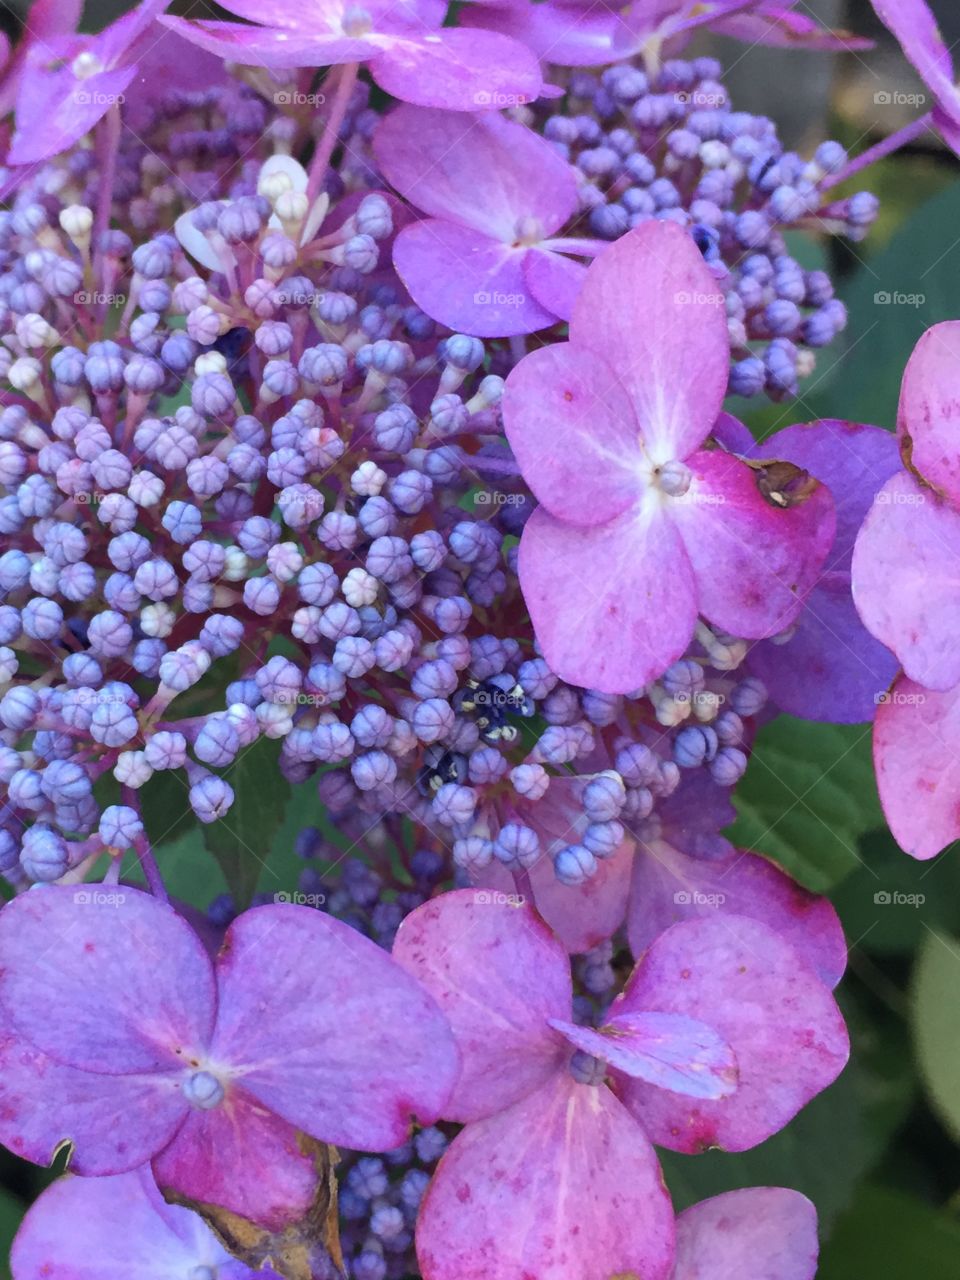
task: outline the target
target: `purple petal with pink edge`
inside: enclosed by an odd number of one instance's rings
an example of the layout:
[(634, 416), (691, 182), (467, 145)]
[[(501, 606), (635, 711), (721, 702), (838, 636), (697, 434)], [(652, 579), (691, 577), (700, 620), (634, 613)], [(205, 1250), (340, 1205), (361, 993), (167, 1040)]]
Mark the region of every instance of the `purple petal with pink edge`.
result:
[(874, 42), (845, 31), (826, 28), (810, 17), (794, 12), (788, 5), (780, 3), (758, 4), (755, 13), (741, 13), (710, 22), (710, 29), (714, 32), (754, 45), (813, 50), (833, 50), (856, 51), (874, 48)]
[(130, 61), (136, 58), (141, 48), (145, 47), (154, 36), (150, 31), (157, 19), (169, 6), (171, 0), (144, 0), (139, 4), (124, 14), (93, 38), (91, 45), (107, 67), (116, 67), (122, 60)]
[(694, 476), (687, 494), (670, 501), (668, 511), (681, 536), (696, 579), (699, 610), (711, 623), (730, 633), (749, 638), (763, 638), (781, 632), (797, 617), (805, 598), (817, 580), (835, 535), (835, 520), (830, 492), (819, 484), (796, 505), (780, 508), (761, 494), (756, 473), (744, 462), (720, 450), (703, 450), (686, 460)]
[(722, 411), (718, 417), (711, 431), (711, 436), (730, 452), (750, 456), (757, 450), (758, 446), (748, 427), (733, 415)]
[(84, 7), (83, 0), (34, 0), (27, 15), (26, 33), (27, 39), (45, 41), (55, 36), (75, 31), (79, 23)]
[(945, 691), (960, 681), (960, 647), (956, 642), (960, 608), (960, 513), (902, 471), (881, 488), (856, 540), (852, 568), (853, 601), (867, 630), (896, 653), (908, 677), (927, 687)]
[(449, 1020), (462, 1058), (459, 1078), (443, 1117), (465, 1123), (499, 1112), (536, 1090), (564, 1065), (564, 1043), (547, 1027), (548, 1018), (570, 1016), (572, 989), (567, 952), (529, 905), (510, 905), (488, 891), (469, 889), (447, 893), (420, 906), (402, 923), (394, 945), (394, 960), (426, 987)]
[(524, 526), (519, 552), (519, 578), (536, 636), (553, 671), (570, 683), (609, 693), (627, 693), (655, 679), (685, 651), (692, 637), (698, 610), (692, 569), (677, 531), (652, 503), (646, 509), (637, 507), (605, 525), (584, 529), (557, 520), (542, 508), (537, 508)]
[[(570, 954), (583, 954), (610, 938), (623, 923), (633, 855), (633, 842), (627, 837), (612, 855), (599, 861), (596, 872), (579, 886), (567, 886), (557, 880), (551, 856), (544, 852), (529, 871), (533, 905)], [(477, 885), (509, 896), (516, 893), (516, 884), (510, 871), (495, 860), (477, 876)], [(547, 802), (549, 796), (519, 817), (540, 832), (541, 827), (532, 812)], [(567, 845), (577, 838), (568, 824), (566, 839), (560, 842)], [(556, 778), (551, 780), (550, 792), (560, 786), (564, 779)]]
[(932, 486), (956, 503), (960, 503), (960, 353), (960, 320), (933, 325), (920, 338), (907, 364), (902, 383), (898, 417), (898, 434), (908, 465)]
[(202, 1203), (215, 1204), (275, 1232), (303, 1218), (311, 1207), (321, 1178), (310, 1155), (302, 1149), (300, 1136), (295, 1128), (236, 1085), (229, 1086), (223, 1102), (209, 1110), (193, 1110), (172, 1141), (152, 1162), (153, 1172), (161, 1191)]
[(586, 276), (587, 265), (562, 253), (550, 251), (544, 247), (533, 247), (525, 256), (523, 266), (524, 276), (530, 293), (540, 305), (561, 319), (569, 320)]
[(873, 719), (878, 695), (888, 688), (900, 665), (892, 653), (865, 629), (853, 603), (848, 572), (825, 573), (808, 597), (791, 639), (784, 644), (763, 641), (749, 650), (747, 668), (764, 682), (772, 700), (780, 710), (801, 718), (832, 723), (863, 723)]
[(609, 1280), (615, 1276), (642, 1276), (644, 1280), (669, 1280), (674, 1256), (674, 1217), (654, 1152), (640, 1128), (607, 1088), (578, 1084), (565, 1073), (506, 1111), (464, 1128), (444, 1155), (426, 1195), (417, 1224), (417, 1254), (424, 1280)]
[(632, 1078), (691, 1097), (716, 1099), (730, 1095), (737, 1087), (736, 1061), (732, 1049), (710, 1026), (682, 1015), (656, 1012), (641, 1012), (611, 1017), (600, 1030), (552, 1019), (550, 1024), (578, 1050), (602, 1060)]
[(809, 892), (766, 858), (730, 847), (727, 855), (717, 858), (692, 857), (667, 838), (640, 842), (635, 859), (628, 912), (628, 940), (633, 956), (641, 956), (667, 928), (680, 921), (713, 917), (727, 912), (761, 921), (788, 940), (828, 987), (835, 987), (846, 969), (847, 951), (841, 923), (830, 901)]
[(427, 219), (408, 226), (396, 237), (393, 254), (394, 267), (418, 306), (432, 318), (454, 330), (480, 337), (502, 337), (531, 333), (555, 324), (557, 318), (542, 308), (528, 293), (522, 267), (527, 250), (511, 248), (479, 231), (455, 222)]
[(210, 20), (191, 21), (171, 16), (166, 16), (158, 20), (184, 38), (212, 54), (240, 64), (277, 68), (316, 67), (368, 61), (381, 51), (381, 45), (372, 39), (298, 32), (295, 37), (287, 30)]
[(657, 813), (664, 833), (676, 843), (680, 841), (685, 851), (691, 854), (698, 853), (704, 848), (716, 856), (725, 856), (733, 847), (716, 833), (736, 820), (737, 812), (731, 801), (731, 792), (729, 788), (718, 786), (704, 769), (685, 772), (678, 787), (670, 796), (658, 802)]
[(555, 66), (595, 66), (616, 60), (621, 54), (616, 38), (618, 32), (626, 33), (622, 17), (604, 6), (592, 9), (549, 3), (532, 4), (525, 0), (519, 5), (470, 4), (462, 9), (459, 20), (464, 27), (493, 29), (520, 40), (539, 56)]
[(143, 1164), (169, 1142), (189, 1110), (179, 1090), (179, 1074), (106, 1075), (64, 1066), (26, 1044), (8, 1030), (0, 1035), (0, 1142), (21, 1157), (45, 1166), (51, 1163), (59, 1146), (66, 1140), (74, 1144), (70, 1168), (87, 1176), (124, 1172)]
[(595, 352), (567, 342), (539, 348), (525, 356), (510, 373), (505, 384), (502, 406), (505, 433), (524, 478), (546, 510), (566, 523), (590, 526), (604, 524), (635, 505), (641, 484), (638, 475), (644, 459), (639, 446), (637, 423), (629, 397), (612, 370)]
[(544, 236), (552, 234), (570, 218), (577, 206), (577, 189), (573, 169), (552, 146), (529, 129), (492, 112), (479, 115), (401, 105), (387, 115), (374, 134), (373, 150), (383, 176), (402, 196), (432, 217), (459, 222), (510, 245), (517, 239), (517, 223), (532, 218), (542, 226)]
[(215, 1016), (215, 994), (211, 964), (197, 936), (174, 910), (145, 893), (125, 887), (113, 894), (96, 894), (71, 886), (51, 886), (13, 900), (0, 913), (0, 1003), (12, 1027), (35, 1047), (65, 1064), (114, 1076), (182, 1068), (181, 1054), (200, 1050), (208, 1040)]
[(953, 62), (936, 22), (935, 18), (926, 0), (871, 0), (878, 16), (898, 41), (905, 55), (937, 98), (940, 105), (953, 121), (960, 125), (960, 92), (954, 84)]
[(922, 861), (933, 857), (960, 835), (960, 685), (944, 692), (932, 692), (901, 676), (878, 708), (874, 725), (873, 754), (879, 792), (884, 814), (894, 837), (904, 851)]
[(69, 65), (53, 71), (45, 71), (31, 58), (24, 69), (17, 101), (16, 126), (7, 159), (13, 165), (37, 163), (63, 151), (90, 131), (107, 113), (111, 105), (128, 88), (136, 73), (135, 65), (108, 70), (82, 80), (76, 76)]
[(731, 1191), (691, 1206), (677, 1218), (677, 1254), (673, 1280), (769, 1280), (814, 1280), (819, 1252), (816, 1209), (806, 1197), (795, 1191), (777, 1187), (756, 1187)]
[(242, 1078), (244, 1090), (293, 1124), (323, 1141), (356, 1149), (380, 1151), (401, 1145), (408, 1135), (412, 1115), (429, 1125), (444, 1112), (458, 1072), (458, 1054), (447, 1022), (429, 993), (375, 944), (349, 926), (310, 908), (279, 904), (260, 907), (242, 914), (229, 928), (218, 963), (219, 1011), (211, 1058), (218, 1057)]
[(610, 1007), (613, 1014), (651, 1010), (683, 1014), (710, 1024), (733, 1047), (740, 1076), (736, 1093), (721, 1100), (689, 1100), (615, 1073), (617, 1092), (655, 1144), (689, 1154), (716, 1147), (731, 1151), (747, 1150), (783, 1128), (809, 1100), (833, 1082), (847, 1061), (849, 1046), (844, 1020), (831, 994), (785, 939), (757, 920), (726, 914), (675, 924), (655, 941), (639, 962), (622, 996)]
[(520, 42), (497, 32), (443, 28), (416, 38), (392, 37), (389, 45), (371, 67), (371, 74), (380, 87), (403, 102), (455, 111), (491, 111), (533, 103), (540, 95), (543, 85), (538, 58)]
[(571, 319), (570, 336), (574, 343), (602, 354), (632, 399), (638, 428), (654, 465), (685, 458), (705, 439), (720, 412), (728, 381), (729, 345), (722, 293), (689, 233), (672, 222), (652, 221), (635, 228), (606, 249), (589, 268)]
[[(135, 1172), (100, 1178), (61, 1177), (44, 1191), (26, 1214), (11, 1250), (11, 1269), (18, 1280), (132, 1280), (169, 1280), (174, 1276), (189, 1276), (201, 1267), (215, 1271), (232, 1258), (197, 1213), (163, 1202), (147, 1168)], [(241, 1268), (236, 1279), (271, 1274)]]
[(828, 562), (829, 569), (849, 569), (857, 533), (872, 507), (875, 494), (901, 467), (896, 436), (878, 427), (839, 420), (828, 419), (785, 427), (751, 450), (751, 456), (788, 461), (806, 470), (831, 490), (836, 510), (837, 533)]

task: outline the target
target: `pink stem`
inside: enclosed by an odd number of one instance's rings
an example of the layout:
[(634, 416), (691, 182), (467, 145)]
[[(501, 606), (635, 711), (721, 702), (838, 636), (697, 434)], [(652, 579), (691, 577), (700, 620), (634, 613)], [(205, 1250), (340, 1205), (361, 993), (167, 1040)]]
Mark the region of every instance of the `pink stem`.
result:
[[(93, 236), (96, 265), (93, 278), (100, 283), (102, 290), (106, 293), (105, 281), (100, 279), (99, 269), (102, 264), (103, 254), (99, 246), (102, 235), (109, 227), (118, 152), (121, 133), (120, 105), (114, 104), (97, 127), (97, 146), (99, 166), (99, 186)], [(104, 302), (98, 309), (101, 319), (107, 308)]]
[(308, 207), (312, 205), (320, 191), (332, 154), (337, 142), (340, 126), (343, 122), (352, 92), (358, 76), (359, 64), (349, 63), (342, 66), (328, 78), (337, 77), (336, 87), (323, 132), (310, 165), (307, 190)]

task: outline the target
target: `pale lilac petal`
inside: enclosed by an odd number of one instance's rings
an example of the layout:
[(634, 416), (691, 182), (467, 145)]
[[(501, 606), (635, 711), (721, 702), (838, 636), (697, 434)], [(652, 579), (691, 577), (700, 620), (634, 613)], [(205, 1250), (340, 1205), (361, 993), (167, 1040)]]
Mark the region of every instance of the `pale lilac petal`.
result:
[(604, 1061), (632, 1078), (694, 1098), (719, 1098), (727, 1096), (737, 1088), (737, 1067), (732, 1049), (712, 1028), (701, 1022), (683, 1015), (655, 1012), (640, 1012), (611, 1016), (600, 1030), (551, 1019), (551, 1025), (579, 1050)]
[(0, 912), (0, 1002), (12, 1027), (36, 1048), (71, 1066), (112, 1075), (169, 1070), (180, 1066), (182, 1053), (200, 1051), (209, 1038), (215, 1011), (215, 992), (210, 962), (198, 937), (173, 909), (141, 891), (124, 887), (113, 894), (92, 892), (72, 886), (55, 886), (17, 897)]
[(960, 94), (954, 82), (953, 63), (930, 7), (925, 0), (872, 0), (875, 11), (900, 44), (905, 55), (955, 123), (960, 124)]
[(462, 25), (496, 30), (521, 41), (541, 58), (556, 66), (597, 66), (617, 59), (622, 55), (617, 40), (618, 34), (628, 34), (622, 16), (604, 6), (593, 8), (568, 6), (544, 2), (534, 4), (525, 0), (519, 5), (466, 5), (459, 18)]
[(75, 1146), (69, 1168), (82, 1174), (97, 1175), (124, 1172), (143, 1164), (168, 1143), (188, 1112), (174, 1074), (108, 1075), (83, 1071), (59, 1063), (27, 1045), (21, 1038), (8, 1032), (0, 1036), (0, 1142), (19, 1156), (44, 1166), (51, 1164), (60, 1145), (67, 1140)]
[[(162, 1201), (147, 1167), (135, 1172), (100, 1178), (62, 1177), (45, 1190), (27, 1212), (11, 1250), (11, 1269), (18, 1280), (137, 1280), (165, 1280), (192, 1275), (197, 1268), (216, 1268), (232, 1258), (197, 1213)], [(238, 1276), (265, 1275), (242, 1268)]]
[(577, 206), (577, 191), (573, 168), (551, 146), (530, 129), (494, 113), (474, 114), (401, 105), (389, 113), (378, 127), (372, 144), (381, 173), (402, 196), (432, 217), (460, 222), (510, 245), (517, 239), (517, 223), (526, 217), (537, 220), (548, 237), (571, 217)]
[(905, 472), (898, 474), (881, 489), (858, 537), (853, 555), (852, 576), (853, 598), (860, 617), (869, 631), (896, 654), (908, 676), (926, 687), (945, 690), (960, 682), (960, 645), (956, 644), (960, 617), (960, 514)]
[(960, 835), (960, 685), (945, 692), (932, 692), (901, 676), (878, 709), (874, 726), (874, 760), (880, 797), (887, 822), (898, 844), (914, 858), (930, 859)]
[(367, 61), (381, 52), (380, 44), (371, 39), (341, 37), (302, 32), (292, 33), (286, 30), (207, 20), (190, 21), (167, 15), (159, 20), (186, 39), (212, 54), (240, 64), (278, 68), (315, 67)]
[(745, 463), (720, 450), (701, 451), (687, 460), (694, 476), (687, 494), (669, 503), (669, 515), (679, 531), (696, 579), (699, 611), (718, 628), (740, 637), (759, 638), (778, 634), (796, 618), (807, 595), (816, 582), (834, 538), (835, 524), (829, 491), (819, 484), (796, 504), (783, 509), (762, 495), (756, 473)]
[(454, 111), (496, 111), (503, 107), (531, 104), (540, 96), (543, 85), (539, 63), (535, 55), (520, 42), (497, 32), (443, 28), (417, 38), (393, 37), (384, 53), (374, 61), (370, 71), (380, 87), (402, 101), (420, 106), (442, 108)]
[(469, 889), (447, 893), (418, 907), (401, 925), (394, 946), (394, 959), (426, 987), (449, 1019), (461, 1056), (460, 1078), (443, 1117), (464, 1122), (495, 1114), (530, 1094), (563, 1067), (564, 1043), (546, 1025), (550, 1017), (569, 1017), (572, 997), (568, 954), (530, 906), (508, 904), (490, 891)]
[(273, 1113), (239, 1087), (230, 1087), (222, 1104), (209, 1110), (193, 1110), (171, 1143), (153, 1160), (153, 1172), (162, 1191), (202, 1203), (216, 1204), (275, 1232), (303, 1218), (311, 1207), (323, 1174), (303, 1147), (298, 1129)]
[(520, 544), (519, 579), (537, 638), (552, 669), (567, 682), (611, 693), (629, 692), (654, 680), (685, 651), (692, 637), (698, 610), (692, 569), (678, 533), (653, 503), (644, 509), (634, 508), (607, 525), (586, 529), (563, 523), (538, 507), (525, 525)]
[(655, 1144), (690, 1154), (716, 1146), (733, 1152), (749, 1149), (781, 1129), (809, 1100), (833, 1082), (847, 1061), (849, 1045), (843, 1018), (831, 994), (788, 942), (758, 921), (732, 915), (721, 915), (674, 925), (653, 944), (640, 961), (623, 994), (612, 1006), (613, 1013), (653, 1010), (683, 1014), (710, 1024), (733, 1048), (740, 1076), (734, 1095), (720, 1100), (689, 1100), (617, 1074), (617, 1091)]
[[(83, 80), (76, 78), (69, 65), (53, 71), (41, 70), (40, 65), (29, 58), (22, 78), (16, 112), (16, 127), (8, 155), (8, 163), (15, 165), (36, 163), (62, 152), (92, 129), (107, 113), (111, 105), (128, 87), (136, 75), (135, 65), (107, 70)], [(47, 60), (50, 54), (42, 49), (34, 49), (35, 56), (45, 51)]]
[(758, 920), (785, 937), (831, 989), (838, 983), (846, 967), (847, 953), (842, 927), (830, 900), (810, 893), (766, 858), (730, 847), (728, 854), (718, 858), (690, 856), (669, 839), (641, 841), (635, 859), (628, 914), (628, 940), (633, 954), (639, 958), (667, 928), (680, 921), (731, 913)]
[(845, 31), (826, 28), (809, 16), (795, 12), (784, 3), (768, 3), (758, 5), (755, 13), (744, 13), (710, 21), (710, 29), (718, 34), (740, 40), (751, 45), (766, 45), (774, 47), (814, 50), (836, 50), (855, 51), (873, 48), (874, 42)]
[(637, 472), (641, 455), (637, 444), (638, 426), (629, 397), (612, 370), (594, 351), (567, 342), (538, 348), (518, 363), (506, 379), (502, 407), (505, 433), (524, 477), (544, 509), (565, 522), (581, 525), (600, 525), (620, 515), (636, 503), (639, 486)]
[(816, 1273), (819, 1249), (816, 1211), (811, 1201), (796, 1191), (777, 1187), (757, 1187), (731, 1191), (699, 1203), (684, 1211), (677, 1219), (677, 1254), (673, 1280), (758, 1280), (812, 1280)]
[(903, 378), (898, 416), (898, 433), (905, 456), (913, 469), (932, 486), (956, 503), (960, 501), (960, 357), (960, 320), (935, 325), (923, 334), (910, 357)]
[(395, 269), (420, 309), (453, 330), (481, 337), (496, 337), (530, 333), (554, 325), (558, 318), (542, 308), (528, 292), (523, 272), (523, 260), (528, 250), (512, 248), (460, 223), (429, 219), (406, 226), (395, 239), (393, 257)]
[(524, 276), (531, 295), (542, 307), (564, 320), (569, 320), (586, 276), (587, 265), (562, 253), (551, 251), (544, 247), (534, 247), (523, 259)]
[(219, 1011), (211, 1057), (227, 1062), (247, 1092), (286, 1120), (323, 1141), (356, 1149), (383, 1150), (401, 1145), (408, 1135), (412, 1115), (429, 1125), (444, 1112), (458, 1069), (457, 1051), (445, 1019), (430, 995), (379, 947), (350, 927), (311, 908), (277, 904), (245, 912), (229, 927), (218, 963)]
[(417, 1225), (417, 1253), (424, 1280), (610, 1280), (614, 1277), (642, 1276), (644, 1280), (667, 1280), (671, 1273), (674, 1245), (673, 1214), (654, 1153), (642, 1131), (607, 1088), (576, 1084), (570, 1076), (560, 1076), (503, 1113), (464, 1128), (448, 1149), (427, 1192)]
[(571, 341), (602, 354), (631, 397), (642, 437), (655, 466), (687, 456), (705, 439), (720, 412), (728, 381), (729, 349), (723, 295), (689, 233), (670, 221), (650, 221), (636, 228), (611, 245), (590, 267), (574, 310), (570, 328)]

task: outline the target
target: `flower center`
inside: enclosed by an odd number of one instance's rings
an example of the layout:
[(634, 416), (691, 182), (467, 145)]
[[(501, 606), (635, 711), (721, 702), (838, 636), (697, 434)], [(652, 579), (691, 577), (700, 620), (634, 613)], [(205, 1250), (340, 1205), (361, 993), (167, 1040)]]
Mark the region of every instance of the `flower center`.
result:
[(692, 479), (692, 473), (684, 462), (677, 460), (671, 460), (656, 469), (654, 476), (657, 487), (663, 492), (672, 497), (680, 497), (686, 494), (689, 489)]
[(528, 215), (518, 219), (515, 226), (515, 247), (524, 246), (540, 243), (544, 238), (544, 228), (542, 223), (538, 218)]
[(99, 56), (89, 51), (84, 51), (77, 56), (71, 65), (71, 71), (77, 79), (85, 80), (103, 72), (106, 68), (104, 63)]
[(353, 38), (361, 38), (370, 32), (373, 27), (372, 17), (368, 11), (359, 7), (347, 9), (344, 14), (342, 25), (343, 31), (346, 36)]
[(220, 1081), (212, 1073), (202, 1070), (194, 1072), (188, 1076), (183, 1086), (183, 1093), (188, 1102), (193, 1106), (202, 1110), (209, 1110), (219, 1105), (224, 1097), (224, 1090)]
[(600, 1059), (577, 1049), (570, 1060), (569, 1067), (570, 1073), (578, 1083), (593, 1086), (599, 1086), (603, 1082), (606, 1071), (606, 1064)]

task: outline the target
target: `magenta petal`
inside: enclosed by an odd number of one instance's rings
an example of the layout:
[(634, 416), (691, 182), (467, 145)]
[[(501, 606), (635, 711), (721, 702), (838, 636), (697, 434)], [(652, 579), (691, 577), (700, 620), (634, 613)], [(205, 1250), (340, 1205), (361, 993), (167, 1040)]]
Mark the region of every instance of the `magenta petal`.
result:
[(728, 381), (729, 349), (723, 295), (690, 234), (672, 222), (650, 220), (618, 239), (590, 266), (569, 327), (572, 342), (602, 354), (630, 395), (639, 429), (652, 461), (657, 465), (685, 457), (705, 439), (720, 412)]
[(746, 917), (719, 915), (672, 926), (648, 949), (612, 1010), (614, 1014), (652, 1010), (677, 1013), (708, 1023), (731, 1045), (740, 1077), (736, 1093), (725, 1099), (693, 1101), (617, 1074), (617, 1092), (656, 1144), (689, 1154), (717, 1146), (732, 1152), (749, 1149), (781, 1129), (809, 1100), (833, 1082), (847, 1061), (849, 1046), (844, 1020), (828, 988), (809, 970), (793, 947), (767, 926)]
[(531, 218), (540, 224), (546, 237), (566, 223), (577, 207), (577, 189), (573, 168), (538, 134), (493, 112), (479, 115), (401, 105), (390, 112), (376, 129), (372, 148), (383, 176), (402, 196), (431, 217), (458, 222), (510, 245), (517, 239), (518, 221)]
[(526, 250), (516, 250), (462, 224), (429, 219), (404, 227), (394, 244), (394, 266), (418, 306), (434, 319), (455, 330), (482, 337), (508, 336), (530, 333), (553, 325), (557, 318), (543, 309), (528, 293), (522, 267)]
[(380, 46), (372, 40), (331, 36), (311, 31), (298, 32), (295, 36), (288, 30), (209, 20), (190, 21), (167, 15), (159, 20), (186, 39), (212, 54), (240, 64), (277, 68), (316, 67), (366, 61), (380, 53)]
[(143, 1164), (168, 1143), (189, 1110), (173, 1074), (109, 1075), (84, 1071), (61, 1064), (25, 1044), (15, 1035), (0, 1035), (0, 1141), (13, 1152), (40, 1165), (50, 1165), (59, 1146), (65, 1141), (75, 1144), (69, 1167), (82, 1174), (97, 1175), (123, 1172)]
[(16, 110), (16, 128), (8, 155), (8, 163), (16, 165), (37, 163), (63, 151), (86, 134), (106, 115), (111, 103), (124, 93), (136, 75), (136, 66), (129, 66), (106, 70), (85, 80), (76, 77), (69, 66), (50, 71), (39, 68), (37, 54), (47, 51), (40, 45), (24, 69)]
[(384, 1150), (401, 1145), (408, 1135), (412, 1114), (428, 1125), (444, 1112), (458, 1069), (458, 1054), (445, 1019), (428, 993), (379, 947), (345, 924), (307, 907), (268, 905), (244, 913), (229, 928), (217, 966), (220, 1005), (211, 1059), (219, 1056), (240, 1079), (244, 1090), (295, 1126), (324, 1141), (357, 1149)]
[(857, 539), (852, 564), (853, 599), (863, 623), (872, 634), (896, 653), (908, 677), (927, 687), (945, 690), (960, 682), (960, 648), (956, 641), (960, 619), (960, 581), (957, 570), (957, 557), (960, 552), (960, 513), (902, 471), (889, 481), (879, 493)]
[(525, 479), (548, 512), (565, 522), (586, 525), (601, 525), (626, 511), (636, 502), (639, 486), (637, 473), (641, 457), (637, 440), (638, 430), (630, 399), (610, 367), (592, 350), (563, 343), (539, 348), (523, 358), (507, 377), (502, 404), (505, 433)]
[(756, 13), (736, 14), (710, 24), (711, 29), (717, 33), (754, 45), (813, 50), (842, 50), (853, 51), (873, 48), (874, 42), (847, 32), (830, 30), (809, 17), (792, 11), (788, 4), (778, 3), (758, 4)]
[(720, 1098), (730, 1095), (737, 1086), (737, 1067), (732, 1049), (710, 1026), (682, 1015), (656, 1012), (639, 1012), (612, 1016), (600, 1030), (551, 1019), (551, 1025), (579, 1050), (607, 1062), (625, 1075), (689, 1097), (702, 1098)]
[(534, 1091), (561, 1067), (564, 1057), (563, 1042), (547, 1028), (551, 1017), (569, 1017), (573, 993), (566, 951), (530, 907), (506, 904), (488, 891), (471, 889), (447, 893), (418, 907), (401, 925), (394, 946), (394, 959), (426, 987), (448, 1018), (461, 1055), (461, 1073), (443, 1117), (464, 1122), (494, 1114)]
[(216, 1204), (274, 1231), (303, 1218), (310, 1208), (320, 1182), (312, 1157), (302, 1150), (297, 1129), (236, 1086), (230, 1087), (222, 1104), (210, 1110), (193, 1110), (171, 1143), (153, 1160), (153, 1172), (162, 1191), (204, 1203)]
[(960, 125), (960, 93), (954, 83), (952, 59), (926, 0), (872, 0), (875, 11), (900, 44), (905, 55), (954, 121)]
[(605, 1086), (578, 1085), (569, 1075), (561, 1075), (508, 1110), (465, 1127), (444, 1155), (424, 1200), (417, 1226), (417, 1251), (423, 1280), (611, 1280), (616, 1276), (666, 1280), (671, 1274), (674, 1244), (673, 1214), (654, 1153), (638, 1125)]
[(215, 996), (211, 964), (197, 936), (173, 909), (139, 890), (124, 887), (113, 893), (97, 893), (72, 886), (55, 886), (17, 897), (0, 912), (0, 1003), (14, 1029), (36, 1047), (68, 1065), (112, 1075), (180, 1068), (179, 1051), (199, 1051), (208, 1039), (214, 1018)]
[(828, 987), (835, 987), (846, 968), (847, 952), (843, 931), (830, 900), (810, 893), (764, 857), (731, 848), (726, 857), (710, 858), (689, 856), (667, 840), (651, 840), (639, 844), (635, 860), (628, 916), (628, 937), (632, 954), (639, 958), (663, 931), (679, 921), (732, 913), (761, 921), (791, 942)]
[(760, 493), (755, 472), (745, 463), (720, 450), (701, 451), (687, 460), (694, 477), (688, 493), (670, 503), (668, 510), (682, 538), (696, 578), (699, 610), (709, 621), (725, 631), (748, 639), (776, 635), (793, 621), (818, 577), (835, 535), (832, 498), (822, 485), (798, 505), (785, 509), (775, 506)]
[(490, 111), (534, 102), (540, 95), (543, 84), (539, 63), (534, 54), (518, 41), (497, 32), (443, 28), (417, 38), (393, 38), (388, 48), (372, 63), (371, 72), (379, 87), (404, 102), (456, 111)]
[(874, 726), (874, 760), (880, 797), (886, 819), (897, 842), (908, 854), (923, 860), (931, 858), (960, 835), (960, 685), (945, 692), (931, 692), (901, 676), (878, 709)]
[[(100, 1178), (62, 1177), (47, 1188), (29, 1210), (13, 1244), (10, 1267), (18, 1280), (158, 1280), (189, 1276), (201, 1267), (214, 1270), (232, 1258), (199, 1216), (182, 1207), (164, 1204), (147, 1167), (135, 1172)], [(255, 1273), (243, 1268), (239, 1275), (252, 1277)]]
[(919, 340), (907, 364), (902, 383), (898, 419), (898, 434), (912, 468), (931, 485), (956, 503), (960, 503), (960, 371), (960, 320), (935, 325), (926, 331)]
[(808, 1199), (796, 1191), (777, 1187), (757, 1187), (732, 1191), (695, 1204), (677, 1218), (677, 1255), (673, 1280), (758, 1280), (814, 1280), (819, 1252), (816, 1209)]
[(697, 615), (697, 603), (689, 561), (677, 532), (654, 504), (643, 510), (635, 507), (608, 524), (583, 530), (555, 519), (543, 508), (537, 508), (524, 526), (520, 547), (519, 578), (537, 638), (552, 669), (568, 682), (610, 693), (627, 693), (652, 681), (683, 653), (692, 637)]
[(464, 26), (491, 28), (520, 40), (542, 58), (555, 66), (596, 66), (619, 59), (621, 54), (615, 38), (625, 27), (620, 14), (604, 6), (596, 8), (568, 6), (543, 2), (534, 4), (523, 0), (519, 5), (468, 5), (461, 11), (460, 20)]
[(524, 276), (529, 290), (535, 301), (561, 319), (569, 320), (586, 277), (587, 265), (562, 253), (535, 246), (525, 257), (523, 263)]

